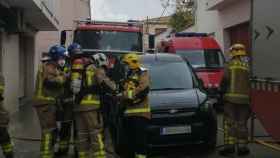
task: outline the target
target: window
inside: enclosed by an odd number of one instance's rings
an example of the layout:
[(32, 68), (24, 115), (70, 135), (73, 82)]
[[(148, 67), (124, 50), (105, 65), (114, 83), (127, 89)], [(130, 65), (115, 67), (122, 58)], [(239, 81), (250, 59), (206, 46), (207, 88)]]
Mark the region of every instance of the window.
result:
[(224, 59), (223, 55), (221, 51), (217, 49), (209, 49), (205, 50), (177, 50), (176, 53), (180, 55), (190, 63), (193, 67), (194, 68), (218, 68), (223, 67), (224, 63)]
[(154, 90), (171, 89), (169, 90), (176, 89), (190, 89), (194, 87), (193, 83), (193, 79), (191, 71), (187, 64), (184, 62), (155, 62), (157, 63), (149, 64), (145, 64), (145, 65), (149, 70), (152, 84), (150, 89)]
[(136, 51), (141, 52), (142, 50), (142, 34), (138, 32), (128, 32), (108, 31), (97, 31), (87, 30), (85, 31), (76, 31), (74, 41), (80, 44), (81, 44), (84, 49), (91, 49), (106, 50), (127, 51)]

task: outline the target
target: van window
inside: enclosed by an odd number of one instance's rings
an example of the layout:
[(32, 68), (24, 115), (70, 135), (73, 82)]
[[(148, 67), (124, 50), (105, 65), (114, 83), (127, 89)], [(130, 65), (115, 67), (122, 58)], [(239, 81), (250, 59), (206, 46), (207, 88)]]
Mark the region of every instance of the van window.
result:
[(222, 68), (224, 65), (224, 59), (223, 55), (221, 51), (217, 49), (208, 49), (206, 50), (177, 50), (176, 53), (181, 56), (189, 62), (193, 67), (194, 68)]

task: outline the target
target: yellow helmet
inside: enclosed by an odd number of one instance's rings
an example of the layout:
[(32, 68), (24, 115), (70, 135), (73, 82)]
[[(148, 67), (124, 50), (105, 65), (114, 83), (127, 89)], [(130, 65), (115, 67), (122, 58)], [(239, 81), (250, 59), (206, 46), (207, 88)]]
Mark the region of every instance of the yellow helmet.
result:
[(247, 54), (245, 49), (246, 49), (244, 45), (242, 44), (234, 44), (230, 49), (230, 53), (231, 57), (242, 56), (246, 56)]
[(127, 64), (130, 69), (136, 69), (140, 68), (140, 60), (139, 56), (135, 53), (131, 53), (124, 55), (123, 60), (122, 58), (123, 63)]

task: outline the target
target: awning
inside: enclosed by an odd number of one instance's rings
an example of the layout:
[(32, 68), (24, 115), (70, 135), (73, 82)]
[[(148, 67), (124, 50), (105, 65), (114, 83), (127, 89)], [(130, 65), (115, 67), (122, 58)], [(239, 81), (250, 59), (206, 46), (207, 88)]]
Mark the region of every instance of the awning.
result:
[(53, 6), (49, 5), (50, 1), (53, 3), (58, 2), (58, 1), (53, 0), (24, 0), (24, 3), (23, 0), (5, 0), (10, 6), (12, 8), (22, 9), (24, 18), (24, 21), (39, 31), (53, 31), (58, 30), (59, 21), (55, 12), (54, 5)]
[(239, 1), (237, 0), (207, 0), (206, 7), (207, 5), (207, 10), (218, 10), (225, 7), (233, 2)]

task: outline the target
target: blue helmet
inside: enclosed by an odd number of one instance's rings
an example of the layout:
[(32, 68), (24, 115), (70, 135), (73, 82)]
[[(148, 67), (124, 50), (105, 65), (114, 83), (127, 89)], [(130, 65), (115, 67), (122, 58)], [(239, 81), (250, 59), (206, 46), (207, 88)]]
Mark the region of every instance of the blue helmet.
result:
[(63, 46), (57, 45), (55, 45), (51, 47), (49, 51), (49, 56), (52, 58), (50, 59), (57, 60), (60, 58), (65, 58), (66, 56), (66, 50)]
[(71, 57), (77, 55), (81, 55), (83, 53), (81, 45), (76, 43), (74, 43), (70, 45), (67, 50), (68, 50), (69, 56)]

